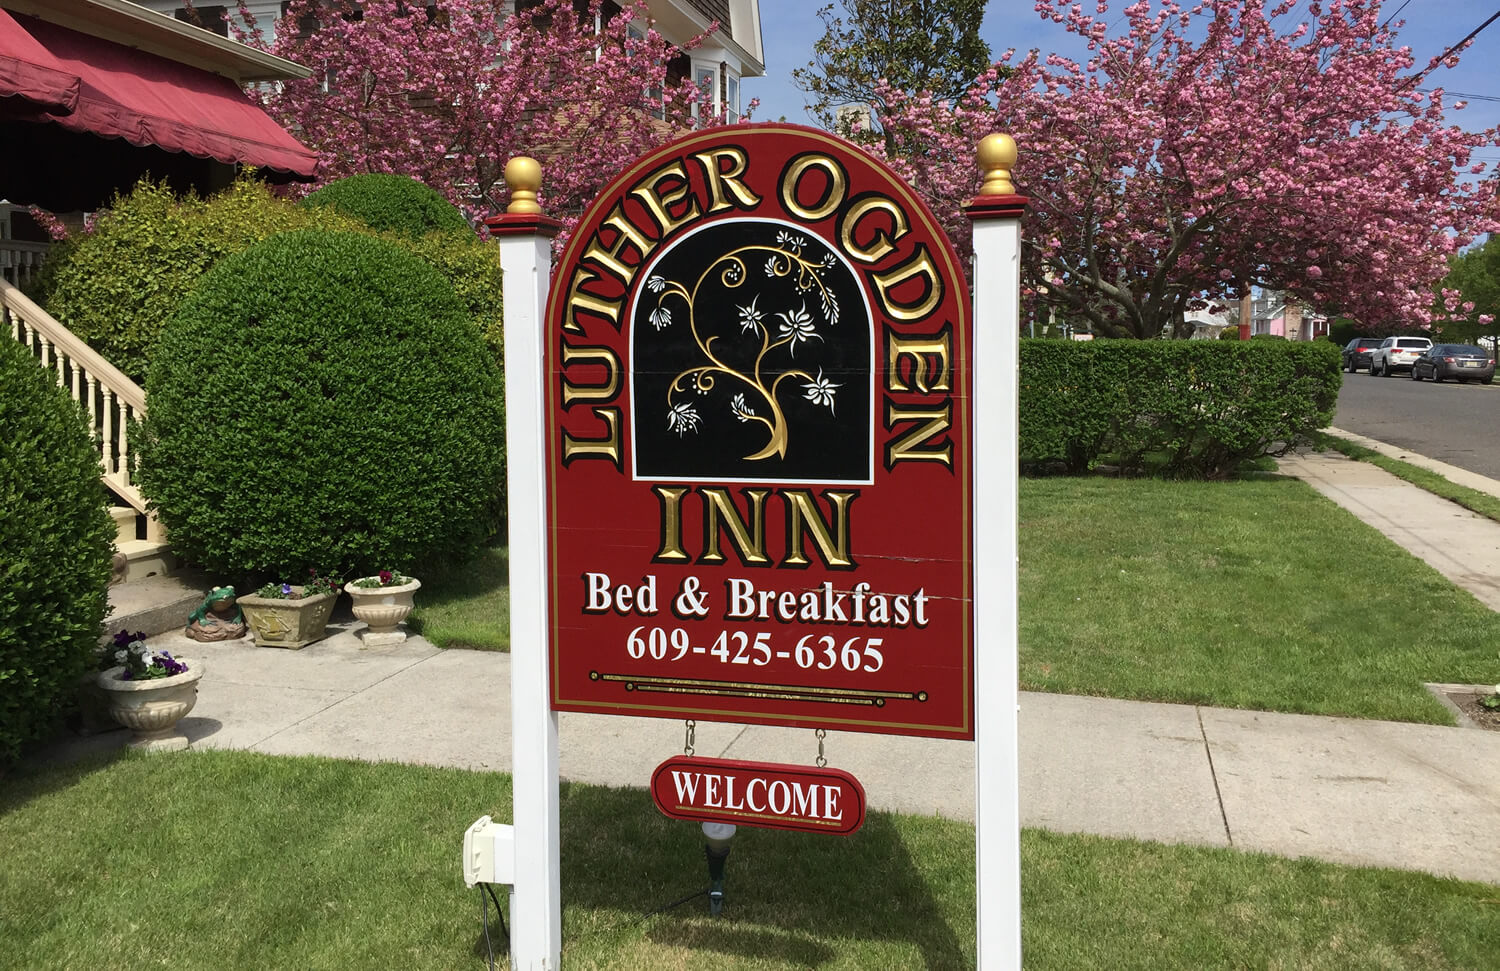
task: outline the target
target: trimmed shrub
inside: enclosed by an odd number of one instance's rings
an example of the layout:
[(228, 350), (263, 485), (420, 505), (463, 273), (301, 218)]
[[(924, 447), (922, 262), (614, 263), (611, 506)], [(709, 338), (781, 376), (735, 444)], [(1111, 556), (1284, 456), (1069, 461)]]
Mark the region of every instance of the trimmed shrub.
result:
[(55, 382), (55, 376), (15, 341), (0, 342), (0, 439), (0, 533), (0, 765), (14, 761), (24, 743), (43, 736), (72, 701), (80, 676), (91, 667), (106, 608), (114, 528), (110, 519), (90, 431), (82, 411)]
[(368, 173), (349, 176), (330, 183), (311, 193), (302, 200), (302, 205), (312, 208), (329, 207), (359, 220), (374, 229), (417, 239), (433, 231), (474, 236), (473, 228), (463, 213), (439, 193), (409, 176), (381, 173)]
[(1231, 325), (1220, 332), (1217, 339), (1227, 341), (1231, 340), (1236, 341), (1240, 340), (1240, 333), (1237, 325)]
[(498, 368), (447, 282), (433, 268), (390, 242), (356, 234), (306, 230), (274, 237), (222, 262), (205, 276), (159, 340), (147, 389), (150, 406), (137, 449), (142, 489), (155, 503), (178, 551), (215, 572), (293, 577), (314, 566), (352, 576), (462, 561), (500, 524), (504, 461), (503, 399)]
[[(263, 184), (246, 178), (207, 200), (193, 196), (177, 197), (164, 185), (141, 181), (126, 197), (117, 196), (89, 234), (72, 236), (55, 250), (44, 271), (43, 291), (36, 299), (66, 326), (134, 380), (144, 383), (149, 372), (153, 345), (199, 278), (219, 261), (281, 232), (309, 228), (376, 234), (364, 222), (329, 207), (302, 207), (273, 195)], [(413, 239), (403, 236), (386, 237), (425, 259), (448, 278), (500, 360), (501, 336), (500, 270), (497, 249), (469, 232)]]
[(491, 350), (497, 365), (503, 366), (503, 312), (502, 293), (503, 277), (497, 244), (484, 242), (472, 235), (465, 237), (449, 234), (432, 233), (416, 240), (392, 239), (422, 259), (445, 276)]
[(280, 232), (309, 227), (363, 229), (362, 224), (331, 211), (308, 211), (275, 197), (260, 183), (242, 179), (208, 201), (195, 196), (177, 197), (167, 186), (143, 180), (126, 196), (116, 196), (90, 233), (72, 238), (51, 262), (42, 301), (49, 313), (137, 382), (146, 379), (152, 347), (161, 331), (201, 275), (220, 260)]
[(1329, 342), (1247, 341), (1097, 341), (1081, 343), (1022, 339), (1020, 366), (1020, 451), (1023, 464), (1036, 466), (1060, 463), (1070, 472), (1081, 473), (1107, 462), (1126, 474), (1151, 474), (1188, 478), (1223, 478), (1243, 462), (1267, 454), (1279, 454), (1330, 422), (1341, 382), (1339, 349)]

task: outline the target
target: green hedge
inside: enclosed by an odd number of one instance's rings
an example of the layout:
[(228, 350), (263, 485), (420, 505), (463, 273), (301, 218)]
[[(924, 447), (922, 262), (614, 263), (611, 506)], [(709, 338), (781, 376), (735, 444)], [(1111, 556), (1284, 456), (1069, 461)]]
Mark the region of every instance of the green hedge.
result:
[(1244, 461), (1277, 452), (1330, 422), (1341, 382), (1339, 349), (1328, 342), (1245, 341), (1091, 341), (1022, 340), (1020, 354), (1020, 451), (1022, 464), (1037, 469), (1059, 466), (1075, 474), (1110, 464), (1124, 474), (1150, 474), (1187, 478), (1219, 478), (1229, 475)]
[(56, 383), (53, 372), (43, 367), (20, 343), (0, 339), (0, 462), (0, 622), (0, 767), (14, 760), (25, 742), (42, 736), (75, 699), (79, 677), (91, 667), (106, 610), (113, 532), (90, 432), (82, 411)]
[(215, 572), (296, 577), (315, 567), (351, 576), (387, 569), (406, 571), (466, 559), (498, 528), (502, 509), (504, 457), (503, 400), (499, 370), (447, 281), (430, 266), (388, 241), (357, 234), (307, 230), (274, 237), (220, 263), (202, 279), (159, 340), (147, 389), (150, 409), (137, 447), (142, 491), (156, 503), (177, 551)]
[[(281, 232), (312, 228), (381, 235), (354, 216), (326, 206), (303, 207), (273, 195), (263, 184), (246, 178), (208, 199), (175, 196), (165, 185), (141, 180), (127, 196), (116, 196), (90, 233), (72, 236), (49, 258), (38, 300), (55, 317), (133, 379), (144, 383), (149, 373), (154, 346), (162, 330), (203, 274), (223, 259)], [(415, 239), (395, 233), (382, 236), (426, 260), (447, 277), (499, 360), (501, 290), (497, 247), (480, 241), (464, 222), (465, 233), (446, 233)]]
[(302, 205), (312, 208), (328, 207), (357, 219), (374, 229), (416, 239), (434, 231), (474, 236), (473, 228), (461, 211), (435, 190), (408, 176), (382, 173), (364, 173), (349, 176), (330, 183), (311, 193), (302, 200)]

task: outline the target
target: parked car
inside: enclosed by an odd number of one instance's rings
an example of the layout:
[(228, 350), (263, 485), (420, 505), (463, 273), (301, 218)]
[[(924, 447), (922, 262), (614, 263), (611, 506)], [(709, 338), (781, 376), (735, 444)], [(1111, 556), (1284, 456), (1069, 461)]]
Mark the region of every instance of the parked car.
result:
[(1361, 369), (1369, 370), (1371, 363), (1371, 357), (1374, 350), (1380, 346), (1381, 338), (1356, 338), (1344, 346), (1342, 353), (1342, 367), (1350, 373), (1354, 373)]
[(1398, 370), (1410, 371), (1413, 363), (1421, 354), (1433, 346), (1431, 339), (1420, 337), (1388, 337), (1372, 352), (1369, 367), (1371, 376), (1381, 375), (1389, 378)]
[(1484, 349), (1476, 345), (1438, 344), (1421, 354), (1412, 364), (1411, 373), (1413, 379), (1418, 381), (1429, 377), (1436, 383), (1448, 378), (1464, 382), (1478, 380), (1485, 384), (1493, 383), (1495, 364)]

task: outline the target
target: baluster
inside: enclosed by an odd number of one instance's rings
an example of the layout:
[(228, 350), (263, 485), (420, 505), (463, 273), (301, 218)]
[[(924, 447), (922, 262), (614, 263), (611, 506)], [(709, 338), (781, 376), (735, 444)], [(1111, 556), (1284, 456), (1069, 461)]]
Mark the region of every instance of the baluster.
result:
[(81, 370), (75, 360), (69, 359), (69, 365), (71, 380), (71, 396), (73, 400), (81, 405)]
[(66, 387), (65, 366), (65, 358), (59, 347), (58, 353), (55, 355), (56, 359), (57, 383), (59, 387)]
[(95, 407), (95, 399), (97, 380), (91, 373), (86, 373), (86, 380), (87, 390), (85, 406), (91, 433), (96, 431), (97, 425)]
[(31, 352), (34, 348), (35, 340), (34, 342), (35, 329), (30, 322), (23, 320), (25, 335), (23, 342), (24, 346)]
[(105, 476), (110, 479), (114, 477), (115, 467), (114, 463), (115, 449), (113, 433), (114, 417), (114, 405), (115, 395), (113, 391), (107, 387), (101, 387), (101, 407), (103, 422), (103, 434), (102, 438), (103, 454), (102, 462)]
[(128, 404), (122, 399), (118, 399), (118, 420), (119, 438), (118, 461), (118, 480), (122, 486), (130, 484), (130, 473), (128, 461)]
[(41, 364), (43, 368), (48, 368), (51, 364), (51, 353), (52, 345), (45, 335), (40, 335), (41, 351)]
[(5, 316), (10, 321), (12, 336), (17, 342), (21, 341), (21, 322), (19, 314), (13, 311), (9, 308), (5, 308)]

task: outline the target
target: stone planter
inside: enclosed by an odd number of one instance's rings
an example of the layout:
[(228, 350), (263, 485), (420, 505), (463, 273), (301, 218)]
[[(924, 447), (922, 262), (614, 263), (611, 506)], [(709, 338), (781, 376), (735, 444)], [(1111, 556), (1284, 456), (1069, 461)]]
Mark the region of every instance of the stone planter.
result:
[(238, 600), (257, 646), (299, 649), (326, 636), (326, 629), (337, 598), (335, 593), (300, 599), (302, 586), (292, 586), (293, 592), (299, 595), (299, 599), (284, 599), (242, 595)]
[(406, 632), (397, 628), (414, 607), (414, 593), (421, 587), (420, 580), (411, 579), (408, 583), (396, 585), (363, 587), (358, 586), (352, 581), (343, 588), (351, 596), (353, 616), (369, 625), (363, 636), (363, 643), (368, 646), (398, 644), (406, 639)]
[(178, 722), (190, 712), (196, 703), (198, 684), (204, 673), (203, 661), (182, 658), (188, 670), (184, 673), (164, 678), (134, 681), (120, 680), (119, 675), (126, 669), (122, 666), (114, 667), (98, 674), (96, 684), (107, 694), (110, 716), (135, 733), (130, 748), (148, 751), (169, 751), (186, 749), (190, 742), (177, 729)]

